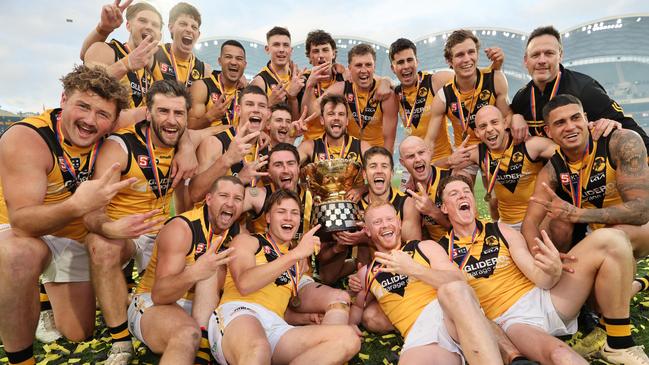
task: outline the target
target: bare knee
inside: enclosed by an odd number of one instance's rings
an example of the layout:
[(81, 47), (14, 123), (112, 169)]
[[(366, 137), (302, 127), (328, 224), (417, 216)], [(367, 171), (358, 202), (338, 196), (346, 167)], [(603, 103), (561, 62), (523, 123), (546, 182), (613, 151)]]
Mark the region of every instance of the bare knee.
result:
[(345, 356), (345, 360), (352, 358), (355, 354), (359, 352), (361, 347), (361, 343), (360, 338), (356, 332), (355, 329), (350, 326), (342, 326), (340, 332), (337, 336), (337, 340), (340, 344), (338, 347)]
[(86, 243), (88, 248), (91, 264), (97, 267), (109, 267), (120, 266), (122, 253), (126, 245), (124, 241), (118, 240), (110, 240), (96, 234), (90, 233), (86, 238)]
[(201, 333), (199, 327), (196, 325), (186, 324), (174, 330), (173, 336), (170, 342), (174, 342), (178, 346), (186, 346), (188, 351), (196, 351), (199, 346), (201, 338)]
[(572, 364), (580, 362), (586, 364), (586, 360), (580, 357), (577, 353), (573, 351), (566, 345), (560, 345), (549, 352), (548, 356), (551, 363), (556, 364)]
[(72, 342), (81, 342), (90, 340), (92, 338), (94, 330), (94, 323), (90, 324), (84, 324), (80, 326), (75, 323), (68, 323), (65, 321), (60, 321), (55, 323), (58, 331), (69, 341)]
[(624, 260), (628, 260), (632, 255), (632, 248), (627, 234), (619, 229), (607, 228), (602, 228), (596, 230), (587, 236), (588, 240), (596, 243), (593, 246), (597, 248), (601, 254), (606, 255), (604, 257)]
[(371, 332), (380, 334), (390, 332), (393, 328), (387, 319), (385, 315), (378, 306), (367, 306), (363, 312), (362, 317), (362, 323), (365, 328)]
[(468, 303), (475, 300), (472, 288), (465, 282), (457, 280), (452, 282), (447, 283), (438, 288), (437, 292), (438, 300), (441, 306), (446, 310), (454, 308), (462, 308)]
[(39, 239), (35, 238), (23, 238), (17, 237), (12, 233), (8, 233), (7, 236), (2, 237), (2, 241), (0, 244), (0, 270), (10, 274), (13, 281), (20, 281), (24, 279), (37, 278), (45, 267), (50, 256), (49, 249), (46, 244)]
[(241, 358), (260, 359), (266, 359), (269, 364), (272, 356), (270, 345), (267, 339), (264, 337), (262, 338), (257, 338), (252, 340), (246, 345), (246, 349), (247, 353)]

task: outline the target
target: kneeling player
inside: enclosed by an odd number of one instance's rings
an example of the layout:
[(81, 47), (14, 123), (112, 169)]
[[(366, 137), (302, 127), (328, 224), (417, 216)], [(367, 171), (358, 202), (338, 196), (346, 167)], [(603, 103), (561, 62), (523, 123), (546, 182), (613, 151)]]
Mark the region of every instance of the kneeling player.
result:
[(299, 197), (293, 191), (279, 190), (270, 195), (266, 217), (268, 228), (267, 234), (240, 235), (231, 243), (238, 253), (230, 264), (224, 287), (221, 305), (210, 319), (209, 334), (212, 353), (220, 363), (247, 364), (291, 363), (296, 364), (342, 364), (356, 354), (360, 347), (360, 339), (351, 326), (339, 325), (293, 327), (286, 323), (282, 317), (289, 303), (301, 285), (301, 269), (306, 266), (306, 258), (310, 257), (320, 240), (314, 234), (319, 225), (304, 234), (296, 247), (288, 248), (300, 224), (301, 206)]
[[(161, 364), (190, 364), (199, 348), (196, 363), (209, 363), (206, 327), (210, 314), (217, 305), (220, 285), (225, 275), (225, 265), (230, 259), (231, 249), (225, 249), (232, 237), (239, 233), (239, 227), (236, 222), (242, 211), (244, 195), (244, 187), (237, 177), (226, 176), (218, 179), (206, 196), (205, 203), (168, 221), (157, 236), (152, 257), (144, 275), (137, 288), (135, 296), (128, 309), (129, 326), (131, 333), (156, 353), (162, 353)], [(202, 329), (203, 335), (199, 347)]]

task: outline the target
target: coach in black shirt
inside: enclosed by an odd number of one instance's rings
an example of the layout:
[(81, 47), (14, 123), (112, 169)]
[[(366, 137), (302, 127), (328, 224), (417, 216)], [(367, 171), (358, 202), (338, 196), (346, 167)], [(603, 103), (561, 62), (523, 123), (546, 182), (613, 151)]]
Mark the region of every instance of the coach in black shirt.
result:
[(523, 140), (528, 128), (531, 135), (544, 135), (542, 109), (551, 98), (559, 94), (570, 94), (580, 99), (589, 121), (596, 121), (603, 118), (614, 120), (620, 122), (623, 128), (633, 130), (640, 134), (646, 146), (649, 150), (649, 138), (646, 133), (631, 117), (625, 116), (620, 105), (609, 97), (603, 87), (595, 80), (587, 75), (564, 68), (560, 63), (563, 55), (560, 34), (553, 26), (536, 28), (530, 35), (528, 39), (524, 58), (524, 62), (532, 79), (526, 86), (518, 91), (514, 97), (511, 106), (514, 115), (512, 123), (512, 131), (516, 139)]

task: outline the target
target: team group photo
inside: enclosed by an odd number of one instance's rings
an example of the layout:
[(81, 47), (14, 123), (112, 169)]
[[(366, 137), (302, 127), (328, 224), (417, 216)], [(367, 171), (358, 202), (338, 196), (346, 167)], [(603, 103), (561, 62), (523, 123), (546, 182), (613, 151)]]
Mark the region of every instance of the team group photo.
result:
[[(57, 22), (78, 28), (76, 23), (93, 24), (70, 41), (74, 61), (48, 70), (35, 68), (30, 76), (5, 69), (5, 88), (19, 78), (34, 91), (9, 97), (0, 89), (0, 107), (16, 110), (44, 90), (52, 95), (17, 114), (0, 109), (0, 364), (309, 364), (516, 364), (649, 364), (649, 190), (649, 12), (608, 17), (564, 30), (552, 17), (528, 18), (524, 30), (473, 27), (456, 16), (451, 29), (422, 37), (397, 36), (400, 25), (385, 12), (385, 43), (345, 35), (344, 21), (334, 31), (315, 21), (295, 29), (290, 18), (264, 25), (259, 42), (243, 37), (245, 21), (221, 37), (204, 32), (209, 23), (236, 23), (237, 13), (213, 13), (186, 1), (104, 0), (106, 4), (85, 5)], [(55, 60), (67, 48), (39, 47), (39, 58)], [(29, 4), (10, 3), (7, 12), (26, 18)], [(30, 62), (0, 46), (0, 53), (17, 64)], [(311, 12), (334, 12), (335, 3), (328, 9), (321, 3)], [(407, 3), (393, 9), (405, 12)]]

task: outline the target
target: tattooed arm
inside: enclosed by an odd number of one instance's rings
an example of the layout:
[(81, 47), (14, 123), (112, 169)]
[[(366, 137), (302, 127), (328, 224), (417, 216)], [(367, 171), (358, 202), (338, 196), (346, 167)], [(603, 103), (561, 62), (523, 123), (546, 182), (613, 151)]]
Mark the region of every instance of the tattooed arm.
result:
[(552, 197), (545, 188), (544, 184), (554, 190), (558, 185), (555, 171), (551, 163), (547, 163), (539, 173), (536, 180), (535, 190), (532, 196), (522, 223), (521, 230), (529, 249), (536, 245), (535, 238), (541, 238), (540, 230), (540, 226), (545, 217), (548, 212), (545, 205), (539, 201), (547, 202), (551, 201)]
[(613, 134), (609, 142), (609, 153), (616, 166), (616, 172), (617, 178), (616, 187), (624, 203), (600, 209), (578, 209), (577, 214), (577, 222), (592, 223), (643, 225), (649, 222), (649, 168), (647, 164), (647, 151), (640, 136), (636, 132), (622, 129)]

